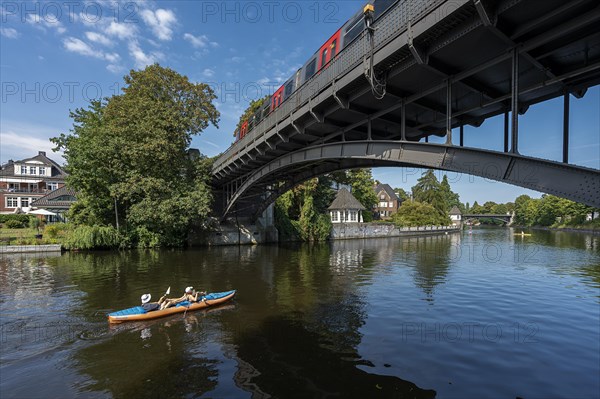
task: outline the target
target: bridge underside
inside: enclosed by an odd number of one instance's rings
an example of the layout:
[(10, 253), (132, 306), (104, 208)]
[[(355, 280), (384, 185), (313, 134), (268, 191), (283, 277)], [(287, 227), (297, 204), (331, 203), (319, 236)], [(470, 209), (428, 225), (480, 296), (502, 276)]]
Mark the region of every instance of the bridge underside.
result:
[[(518, 114), (525, 112), (530, 105), (564, 95), (567, 119), (569, 95), (582, 96), (587, 88), (600, 83), (600, 8), (598, 0), (506, 0), (459, 0), (453, 1), (425, 0), (420, 2), (402, 1), (378, 22), (375, 38), (374, 65), (381, 79), (386, 79), (386, 96), (376, 101), (365, 75), (364, 57), (369, 55), (368, 37), (363, 35), (256, 127), (243, 139), (220, 156), (214, 167), (214, 185), (224, 195), (223, 214), (243, 208), (241, 201), (253, 205), (256, 201), (255, 195), (264, 194), (267, 187), (276, 187), (278, 192), (310, 177), (341, 169), (380, 166), (420, 166), (462, 172), (562, 196), (597, 206), (599, 197), (598, 172), (568, 164), (568, 118), (565, 129), (564, 163), (557, 163), (518, 156)], [(479, 126), (485, 119), (500, 114), (505, 114), (504, 153), (463, 148), (462, 126), (467, 125)], [(447, 146), (414, 143), (431, 135), (447, 136)], [(452, 130), (460, 126), (460, 145), (453, 145)], [(336, 156), (314, 151), (342, 151)], [(295, 162), (301, 156), (308, 156), (311, 161)], [(294, 168), (274, 168), (283, 164), (294, 165)], [(397, 155), (385, 156), (378, 148)], [(473, 161), (480, 166), (466, 165)]]
[(595, 170), (579, 167), (567, 166), (561, 163), (511, 154), (434, 144), (400, 142), (396, 141), (356, 141), (350, 142), (323, 144), (299, 150), (281, 157), (261, 167), (239, 186), (231, 188), (231, 192), (222, 193), (229, 199), (224, 214), (239, 213), (256, 216), (284, 192), (308, 179), (339, 170), (362, 167), (403, 166), (431, 168), (462, 173), (511, 184), (564, 197), (596, 207), (600, 207), (600, 174)]

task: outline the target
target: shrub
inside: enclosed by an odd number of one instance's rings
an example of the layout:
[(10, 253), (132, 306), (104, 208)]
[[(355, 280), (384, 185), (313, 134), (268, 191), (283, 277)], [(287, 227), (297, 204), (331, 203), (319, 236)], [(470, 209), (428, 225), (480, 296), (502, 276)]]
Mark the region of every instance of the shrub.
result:
[(0, 223), (5, 223), (9, 221), (10, 220), (16, 220), (22, 222), (24, 227), (28, 224), (31, 217), (31, 216), (24, 214), (0, 214)]
[(16, 219), (8, 219), (4, 224), (6, 228), (15, 229), (23, 228), (26, 227), (26, 223)]
[(161, 236), (158, 234), (150, 231), (145, 227), (138, 227), (130, 232), (128, 236), (130, 242), (137, 243), (137, 248), (155, 248), (161, 246)]
[(107, 227), (101, 226), (79, 226), (70, 232), (64, 244), (67, 249), (78, 249), (82, 250), (99, 249), (110, 249), (119, 247), (123, 239), (120, 233), (112, 226)]
[(64, 223), (55, 223), (57, 224), (46, 225), (45, 229), (44, 230), (44, 234), (48, 236), (50, 238), (55, 238), (60, 235), (64, 234), (69, 228), (69, 225), (68, 225)]

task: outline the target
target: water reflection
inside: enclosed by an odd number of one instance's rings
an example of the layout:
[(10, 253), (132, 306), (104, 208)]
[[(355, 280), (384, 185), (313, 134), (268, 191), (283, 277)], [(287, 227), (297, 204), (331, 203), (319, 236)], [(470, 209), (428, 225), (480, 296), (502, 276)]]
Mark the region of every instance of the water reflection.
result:
[(396, 398), (406, 397), (417, 398), (435, 398), (435, 391), (419, 389), (416, 385), (396, 377), (370, 374), (356, 367), (361, 363), (353, 349), (348, 349), (344, 356), (327, 348), (329, 341), (319, 334), (306, 328), (300, 321), (283, 317), (273, 317), (263, 321), (260, 330), (247, 331), (239, 338), (237, 354), (247, 366), (239, 369), (235, 379), (242, 389), (262, 397), (301, 398), (319, 397)]
[(102, 342), (82, 348), (76, 352), (73, 360), (81, 373), (92, 377), (79, 387), (82, 391), (91, 391), (110, 392), (113, 397), (139, 397), (176, 398), (191, 395), (195, 396), (213, 390), (217, 383), (218, 371), (214, 360), (202, 355), (202, 348), (210, 344), (207, 336), (203, 334), (197, 317), (189, 314), (182, 323), (180, 319), (158, 323), (139, 329), (133, 329), (121, 332)]

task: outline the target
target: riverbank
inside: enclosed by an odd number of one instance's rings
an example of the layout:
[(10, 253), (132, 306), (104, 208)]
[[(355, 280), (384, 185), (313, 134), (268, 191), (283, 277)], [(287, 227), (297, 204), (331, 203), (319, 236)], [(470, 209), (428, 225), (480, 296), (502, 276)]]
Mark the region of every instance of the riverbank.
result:
[(456, 232), (460, 232), (460, 226), (430, 226), (408, 227), (399, 227), (392, 224), (370, 223), (357, 223), (353, 224), (334, 224), (330, 236), (332, 240), (358, 239), (373, 238), (384, 238), (444, 234)]
[(60, 244), (45, 244), (40, 245), (0, 245), (0, 255), (8, 254), (23, 253), (40, 253), (57, 252), (61, 252), (62, 248)]

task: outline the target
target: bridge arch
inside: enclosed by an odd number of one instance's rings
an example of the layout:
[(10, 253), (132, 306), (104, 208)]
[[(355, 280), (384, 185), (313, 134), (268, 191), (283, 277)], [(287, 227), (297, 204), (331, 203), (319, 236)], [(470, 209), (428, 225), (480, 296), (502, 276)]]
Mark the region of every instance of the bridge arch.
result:
[[(595, 207), (600, 207), (600, 171), (542, 159), (528, 157), (517, 154), (440, 144), (424, 143), (389, 140), (363, 140), (326, 143), (310, 146), (281, 156), (258, 168), (242, 180), (232, 183), (227, 196), (223, 218), (232, 211), (238, 201), (271, 192), (269, 196), (258, 201), (252, 201), (257, 212), (264, 209), (285, 191), (311, 178), (335, 171), (362, 167), (403, 166), (429, 168), (462, 173), (519, 186), (573, 200)], [(268, 189), (278, 183), (277, 189)]]

